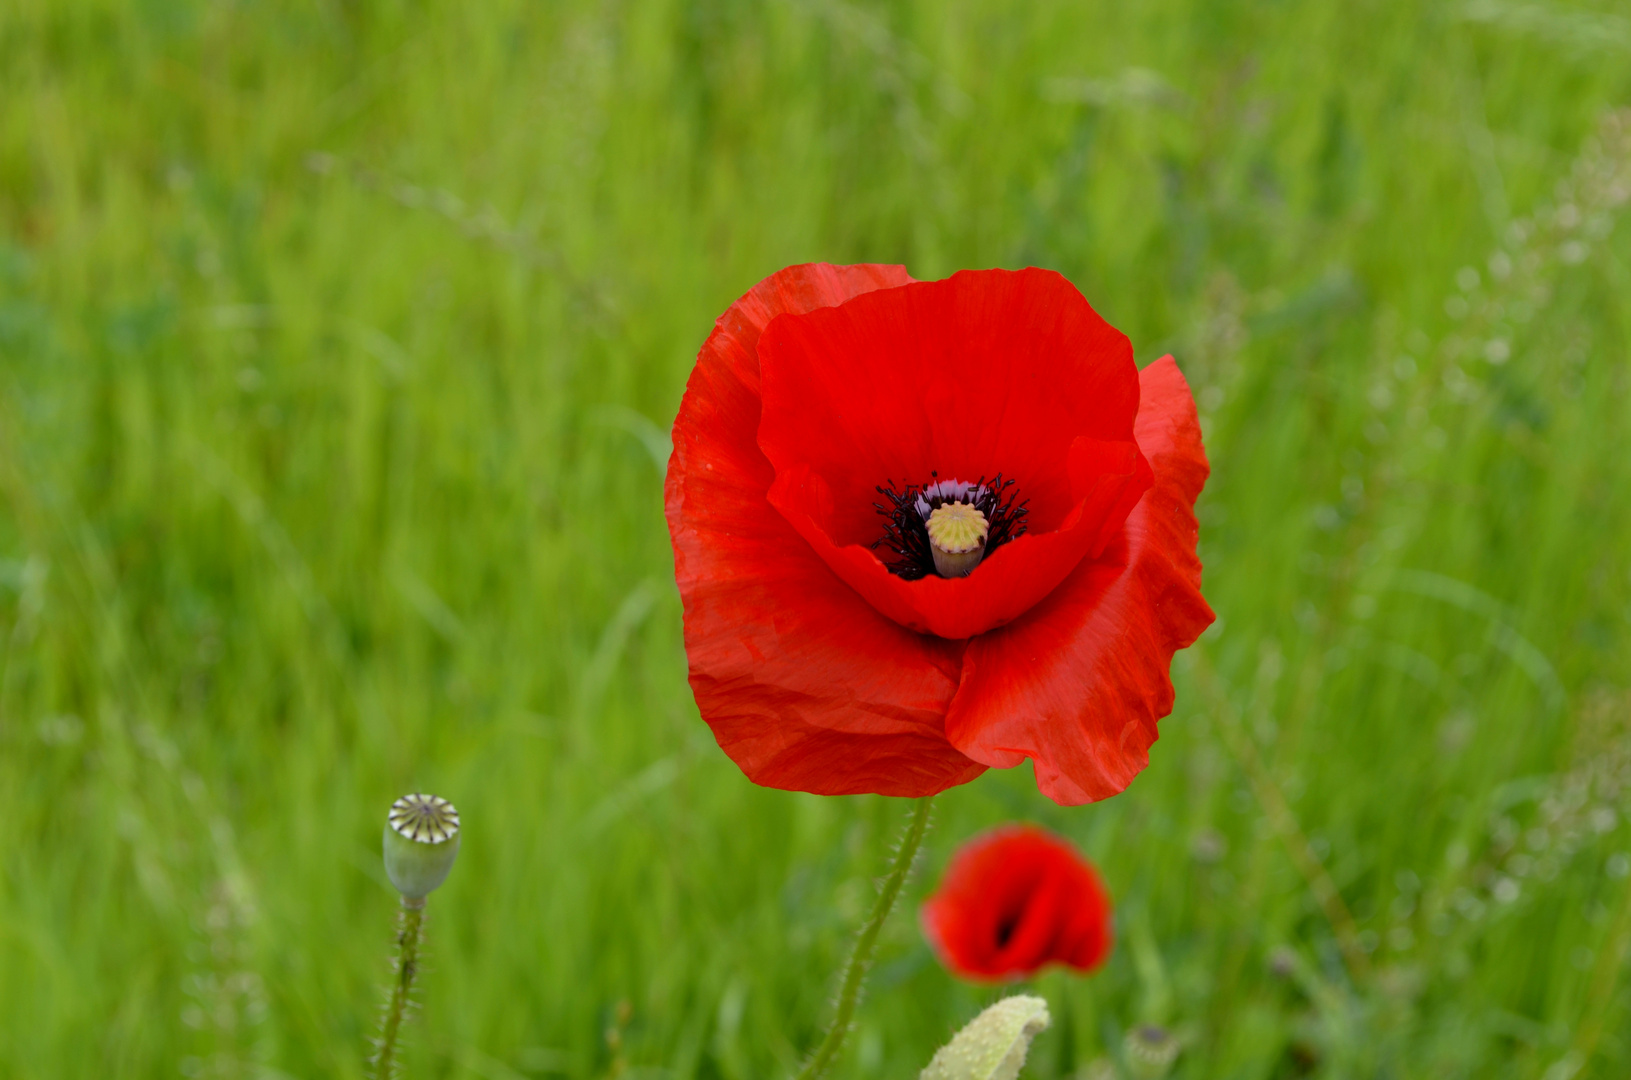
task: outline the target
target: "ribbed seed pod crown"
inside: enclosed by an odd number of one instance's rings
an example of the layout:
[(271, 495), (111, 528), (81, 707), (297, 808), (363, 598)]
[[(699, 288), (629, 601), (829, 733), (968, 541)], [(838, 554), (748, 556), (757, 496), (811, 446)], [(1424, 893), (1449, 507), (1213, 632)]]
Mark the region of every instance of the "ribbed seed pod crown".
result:
[(460, 821), (456, 808), (447, 800), (431, 794), (411, 794), (398, 799), (390, 808), (383, 838), (384, 863), (388, 878), (406, 900), (420, 900), (442, 883), (451, 869), (459, 848)]

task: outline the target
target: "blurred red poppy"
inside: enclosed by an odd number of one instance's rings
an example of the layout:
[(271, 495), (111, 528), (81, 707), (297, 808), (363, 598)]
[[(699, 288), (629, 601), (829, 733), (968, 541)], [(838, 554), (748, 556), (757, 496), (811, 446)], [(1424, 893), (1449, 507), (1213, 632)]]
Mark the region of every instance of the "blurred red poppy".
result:
[(1170, 356), (1138, 371), (1129, 345), (1061, 275), (1039, 269), (966, 271), (939, 282), (914, 282), (900, 266), (790, 266), (758, 284), (723, 314), (700, 353), (677, 417), (665, 492), (694, 695), (719, 744), (756, 784), (826, 794), (926, 795), (1032, 758), (1042, 793), (1066, 805), (1115, 795), (1145, 766), (1159, 719), (1173, 707), (1169, 661), (1214, 619), (1201, 594), (1193, 505), (1209, 473), (1190, 390)]
[(945, 966), (960, 976), (983, 982), (1023, 978), (1054, 962), (1085, 972), (1098, 968), (1112, 948), (1111, 902), (1093, 867), (1063, 838), (1035, 826), (1010, 825), (987, 832), (965, 844), (953, 858), (937, 891), (920, 909), (923, 931)]

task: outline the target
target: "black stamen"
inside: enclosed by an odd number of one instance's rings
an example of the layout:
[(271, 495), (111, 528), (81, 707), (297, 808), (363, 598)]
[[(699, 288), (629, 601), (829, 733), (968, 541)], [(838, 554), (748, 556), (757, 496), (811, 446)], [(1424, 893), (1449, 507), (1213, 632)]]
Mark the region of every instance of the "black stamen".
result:
[[(962, 501), (970, 503), (984, 515), (988, 528), (984, 558), (988, 558), (997, 548), (1025, 533), (1029, 500), (1019, 501), (1014, 480), (1004, 480), (1000, 472), (988, 484), (983, 476), (969, 488), (961, 500), (939, 493), (927, 497), (926, 491), (938, 485), (937, 472), (931, 472), (932, 482), (921, 485), (908, 485), (901, 491), (896, 490), (892, 479), (875, 488), (888, 502), (873, 504), (885, 520), (884, 535), (871, 545), (874, 549), (886, 548), (896, 556), (886, 562), (890, 572), (907, 580), (917, 580), (936, 573), (926, 526), (928, 515), (947, 502)], [(928, 507), (927, 512), (918, 506), (920, 499)]]

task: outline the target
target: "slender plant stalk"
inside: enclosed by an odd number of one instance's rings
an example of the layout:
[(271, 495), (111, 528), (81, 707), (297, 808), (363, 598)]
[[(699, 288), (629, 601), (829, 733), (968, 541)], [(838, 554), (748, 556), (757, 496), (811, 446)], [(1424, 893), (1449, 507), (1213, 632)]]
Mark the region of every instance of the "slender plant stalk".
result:
[(817, 1080), (831, 1066), (848, 1035), (879, 933), (892, 910), (907, 879), (928, 826), (933, 796), (916, 800), (906, 832), (897, 851), (894, 863), (881, 889), (869, 919), (860, 932), (845, 969), (833, 1019), (822, 1040), (797, 1076), (797, 1080)]
[(384, 1022), (376, 1063), (376, 1080), (392, 1080), (397, 1039), (417, 969), (417, 960), (425, 903), (425, 899), (403, 897), (401, 926), (397, 938), (398, 950), (396, 973), (391, 998)]
[(1289, 801), (1267, 767), (1205, 655), (1197, 652), (1190, 661), (1201, 687), (1216, 708), (1217, 727), (1229, 749), (1245, 771), (1253, 792), (1274, 830), (1279, 834), (1288, 854), (1329, 921), (1351, 976), (1365, 978), (1370, 972), (1369, 956), (1360, 943), (1360, 930), (1331, 875), (1315, 852)]
[[(1628, 882), (1617, 917), (1606, 941), (1600, 950), (1586, 999), (1587, 1005), (1584, 1019), (1576, 1030), (1573, 1046), (1563, 1060), (1573, 1066), (1570, 1075), (1581, 1070), (1589, 1063), (1604, 1032), (1605, 1022), (1615, 996), (1614, 992), (1623, 961), (1631, 947), (1631, 882)], [(1552, 1071), (1563, 1071), (1557, 1065)]]

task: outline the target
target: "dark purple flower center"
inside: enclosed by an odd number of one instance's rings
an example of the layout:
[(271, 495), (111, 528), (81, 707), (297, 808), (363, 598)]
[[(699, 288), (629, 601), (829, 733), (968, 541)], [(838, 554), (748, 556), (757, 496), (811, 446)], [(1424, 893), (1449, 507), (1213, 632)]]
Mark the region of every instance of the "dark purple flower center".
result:
[(986, 532), (972, 563), (988, 557), (998, 548), (1026, 532), (1027, 500), (1019, 500), (1014, 480), (1004, 480), (1000, 472), (988, 483), (983, 476), (973, 483), (938, 479), (938, 472), (931, 472), (931, 482), (897, 489), (892, 479), (875, 489), (888, 501), (873, 504), (885, 519), (884, 534), (871, 545), (874, 549), (885, 548), (894, 556), (884, 558), (890, 573), (914, 581), (931, 575), (961, 576), (973, 570), (973, 565), (947, 573), (946, 551), (941, 549), (939, 560), (930, 533), (930, 519), (943, 507), (966, 506), (983, 518)]

